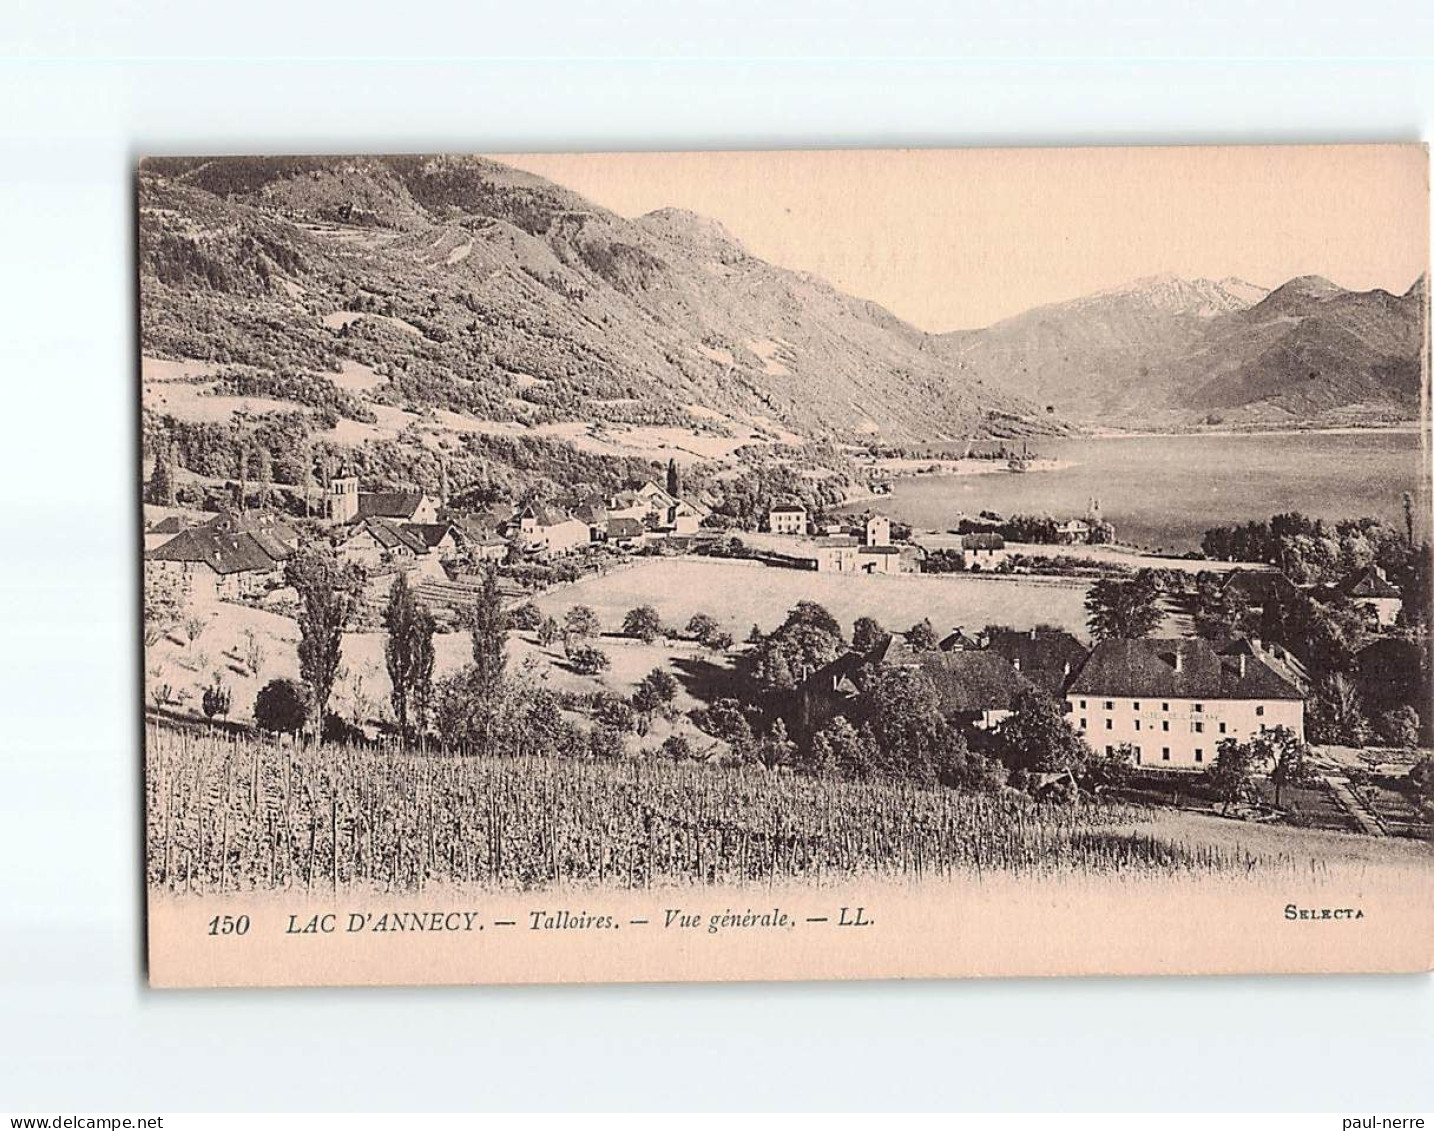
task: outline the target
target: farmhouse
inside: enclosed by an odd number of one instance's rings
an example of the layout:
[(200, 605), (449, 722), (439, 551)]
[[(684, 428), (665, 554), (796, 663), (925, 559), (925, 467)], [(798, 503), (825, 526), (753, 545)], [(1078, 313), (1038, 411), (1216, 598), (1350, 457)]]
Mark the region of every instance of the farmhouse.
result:
[(486, 561), (501, 562), (506, 560), (509, 548), (507, 540), (496, 534), (496, 524), (490, 516), (473, 515), (455, 518), (451, 524), (460, 552), (472, 560), (480, 562)]
[(597, 542), (606, 540), (609, 517), (606, 503), (599, 495), (587, 498), (577, 499), (569, 509), (573, 517), (582, 522), (588, 527), (590, 541)]
[(504, 532), (517, 548), (527, 553), (545, 556), (558, 556), (570, 553), (590, 543), (591, 536), (588, 524), (565, 512), (537, 503), (528, 503), (518, 508), (504, 525)]
[(606, 522), (606, 541), (623, 549), (632, 549), (640, 546), (647, 532), (642, 522), (634, 518), (620, 517), (611, 517)]
[(698, 533), (702, 519), (710, 515), (710, 510), (698, 500), (676, 497), (654, 482), (648, 481), (639, 488), (620, 492), (609, 500), (606, 509), (606, 519), (629, 519), (639, 521), (649, 532), (665, 535), (689, 536)]
[(217, 529), (211, 527), (196, 527), (182, 532), (145, 554), (146, 567), (176, 578), (190, 597), (197, 602), (240, 599), (259, 595), (282, 582), (284, 560), (292, 554), (286, 548), (279, 557), (269, 552), (279, 547), (277, 540), (262, 539), (245, 530)]
[(424, 539), (398, 523), (376, 517), (364, 517), (346, 525), (337, 536), (336, 550), (341, 560), (360, 565), (369, 570), (375, 570), (392, 563), (411, 563), (420, 555), (429, 553)]
[(818, 537), (813, 544), (817, 572), (854, 573), (860, 569), (859, 558), (860, 544), (856, 538), (846, 535)]
[(942, 714), (963, 729), (989, 730), (1012, 713), (1020, 694), (1040, 687), (1059, 696), (1072, 671), (1087, 654), (1075, 638), (1060, 630), (1041, 628), (1033, 634), (999, 630), (1000, 646), (996, 648), (956, 630), (963, 647), (932, 651), (915, 649), (903, 635), (889, 634), (867, 652), (850, 651), (804, 680), (795, 694), (792, 725), (804, 734), (819, 728), (834, 715), (844, 713), (860, 693), (861, 671), (870, 664), (920, 671), (932, 684), (939, 698)]
[(1387, 627), (1395, 622), (1402, 608), (1402, 594), (1400, 589), (1389, 582), (1382, 568), (1372, 564), (1362, 572), (1349, 579), (1342, 590), (1357, 608), (1364, 610), (1379, 627)]
[(1299, 595), (1299, 590), (1281, 571), (1271, 570), (1235, 569), (1228, 574), (1222, 587), (1222, 595), (1236, 597), (1252, 610), (1263, 611), (1266, 605), (1273, 602), (1286, 604)]
[(1137, 765), (1199, 771), (1213, 762), (1218, 744), (1224, 738), (1247, 738), (1264, 727), (1287, 726), (1303, 739), (1305, 674), (1296, 660), (1278, 646), (1267, 648), (1258, 640), (1238, 640), (1218, 654), (1205, 639), (1106, 640), (1098, 644), (1068, 687), (1065, 696), (1071, 721), (1090, 747), (1111, 753), (1124, 743), (1134, 747)]
[(857, 556), (857, 568), (860, 572), (894, 574), (912, 572), (912, 556), (915, 550), (907, 550), (902, 547), (890, 545), (864, 545), (859, 548)]
[(1008, 557), (1004, 539), (1001, 535), (993, 533), (969, 533), (962, 536), (962, 552), (964, 568), (968, 570), (986, 570), (995, 568)]
[(459, 540), (456, 530), (451, 524), (444, 522), (406, 524), (403, 528), (407, 533), (422, 542), (428, 552), (434, 554), (440, 561), (450, 561), (457, 557), (459, 552)]
[(768, 514), (768, 527), (772, 534), (801, 535), (806, 533), (808, 520), (807, 508), (798, 503), (781, 503), (771, 507)]

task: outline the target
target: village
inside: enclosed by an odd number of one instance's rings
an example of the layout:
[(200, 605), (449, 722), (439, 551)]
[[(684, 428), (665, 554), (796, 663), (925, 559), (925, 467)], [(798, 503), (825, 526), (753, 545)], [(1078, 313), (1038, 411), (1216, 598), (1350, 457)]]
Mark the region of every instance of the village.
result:
[[(1149, 800), (1213, 808), (1190, 783), (1211, 771), (1226, 740), (1251, 744), (1272, 733), (1298, 746), (1324, 738), (1287, 790), (1326, 827), (1376, 834), (1429, 835), (1428, 818), (1399, 781), (1416, 770), (1419, 720), (1333, 734), (1309, 717), (1330, 713), (1316, 698), (1316, 678), (1294, 649), (1247, 629), (1308, 595), (1276, 568), (1249, 563), (1153, 558), (1119, 546), (1095, 499), (1085, 515), (1016, 524), (987, 511), (951, 531), (910, 531), (881, 513), (816, 513), (797, 499), (775, 499), (751, 531), (712, 522), (711, 500), (684, 493), (675, 463), (663, 485), (651, 479), (616, 492), (524, 501), (475, 513), (421, 490), (365, 491), (354, 474), (336, 474), (324, 491), (322, 520), (296, 518), (257, 508), (210, 515), (155, 508), (146, 534), (145, 575), (176, 591), (185, 610), (162, 636), (174, 661), (151, 667), (152, 708), (169, 716), (242, 718), (265, 665), (233, 662), (246, 653), (278, 659), (295, 606), (285, 567), (302, 551), (316, 549), (361, 572), (366, 595), (356, 619), (349, 671), (352, 737), (372, 742), (394, 734), (375, 629), (395, 578), (404, 577), (439, 629), (439, 668), (459, 664), (465, 618), (491, 579), (515, 629), (508, 650), (526, 672), (576, 703), (633, 695), (660, 671), (671, 703), (641, 734), (671, 754), (728, 757), (749, 738), (701, 724), (722, 703), (776, 691), (783, 742), (809, 746), (833, 720), (860, 717), (874, 670), (910, 673), (933, 691), (942, 717), (975, 750), (995, 750), (1007, 721), (1038, 699), (1055, 703), (1089, 758), (1121, 765), (1121, 785)], [(1377, 707), (1408, 708), (1388, 682), (1422, 666), (1397, 632), (1403, 597), (1377, 564), (1367, 564), (1318, 600), (1336, 599), (1359, 617), (1366, 638), (1342, 692)], [(855, 626), (850, 638), (785, 656), (783, 674), (758, 690), (737, 678), (790, 630), (794, 610), (811, 605)], [(1090, 631), (1093, 589), (1163, 578), (1146, 596), (1152, 613), (1133, 634)], [(250, 617), (224, 671), (192, 662), (197, 637), (242, 606)], [(1032, 780), (1031, 789), (1078, 795), (1083, 785), (1071, 767), (1045, 767)], [(1198, 632), (1211, 607), (1237, 607), (1244, 631)], [(592, 646), (570, 639), (576, 608), (592, 613)], [(1248, 812), (1275, 816), (1268, 799), (1247, 788)], [(1034, 530), (1042, 543), (1008, 541), (1004, 533)], [(705, 684), (723, 685), (732, 694), (714, 697)], [(638, 611), (652, 624), (633, 628)]]

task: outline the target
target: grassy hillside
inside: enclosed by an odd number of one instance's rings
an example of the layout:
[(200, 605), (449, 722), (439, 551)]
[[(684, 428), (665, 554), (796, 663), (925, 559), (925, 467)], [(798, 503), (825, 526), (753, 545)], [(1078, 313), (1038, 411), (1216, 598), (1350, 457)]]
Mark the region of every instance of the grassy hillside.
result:
[(296, 385), (360, 364), (378, 378), (354, 396), (358, 402), (416, 412), (446, 409), (473, 419), (529, 427), (569, 421), (682, 428), (698, 435), (764, 428), (808, 438), (1004, 436), (1051, 430), (1028, 403), (961, 375), (927, 348), (928, 337), (872, 304), (752, 257), (717, 224), (673, 209), (629, 221), (540, 179), (480, 158), (158, 159), (142, 164), (138, 181), (143, 353), (242, 366)]

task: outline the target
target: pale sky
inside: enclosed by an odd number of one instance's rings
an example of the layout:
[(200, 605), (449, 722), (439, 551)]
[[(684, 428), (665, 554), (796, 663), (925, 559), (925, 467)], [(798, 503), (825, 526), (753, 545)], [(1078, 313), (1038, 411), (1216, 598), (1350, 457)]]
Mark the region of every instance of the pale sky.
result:
[(1043, 303), (1065, 300), (1156, 273), (1218, 279), (1231, 276), (1272, 288), (1297, 275), (1318, 274), (1348, 288), (1405, 292), (1429, 261), (1429, 158), (1423, 146), (737, 152), (492, 156), (557, 182), (626, 217), (673, 205), (717, 219), (755, 255), (788, 268), (810, 272), (931, 332), (980, 327)]

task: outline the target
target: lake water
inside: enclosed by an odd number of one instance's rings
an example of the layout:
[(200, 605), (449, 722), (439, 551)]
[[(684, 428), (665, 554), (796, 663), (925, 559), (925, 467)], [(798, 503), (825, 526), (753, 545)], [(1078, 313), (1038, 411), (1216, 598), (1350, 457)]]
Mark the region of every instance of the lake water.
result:
[(1419, 435), (1415, 432), (1359, 431), (1346, 433), (1295, 433), (1280, 435), (1208, 435), (1032, 440), (1030, 454), (1067, 462), (1072, 466), (1056, 471), (896, 479), (892, 496), (878, 503), (885, 512), (918, 528), (943, 530), (954, 527), (960, 514), (992, 510), (1001, 514), (1048, 513), (1060, 518), (1083, 515), (1094, 497), (1120, 541), (1156, 549), (1181, 551), (1198, 547), (1202, 533), (1211, 526), (1258, 519), (1291, 509), (1328, 520), (1369, 514), (1403, 524), (1402, 491), (1415, 493), (1418, 530), (1428, 532), (1428, 478)]

